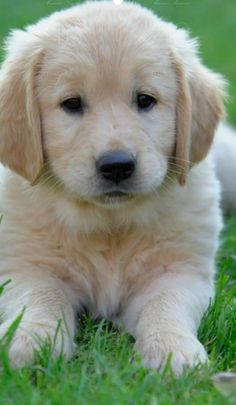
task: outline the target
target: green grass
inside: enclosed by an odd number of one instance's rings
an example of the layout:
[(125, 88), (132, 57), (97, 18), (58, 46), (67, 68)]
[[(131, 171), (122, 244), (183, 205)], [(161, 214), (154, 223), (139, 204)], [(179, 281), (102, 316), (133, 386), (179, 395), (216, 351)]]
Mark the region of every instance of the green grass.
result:
[[(9, 368), (5, 340), (1, 342), (0, 361), (3, 365), (0, 375), (0, 405), (17, 404), (25, 405), (30, 404), (44, 405), (95, 404), (131, 404), (169, 405), (174, 404), (206, 404), (222, 405), (228, 403), (212, 385), (211, 377), (215, 372), (225, 370), (236, 370), (236, 218), (226, 218), (226, 225), (222, 238), (222, 244), (218, 256), (219, 275), (217, 281), (217, 294), (215, 302), (204, 319), (199, 330), (199, 335), (209, 353), (211, 364), (185, 373), (180, 379), (176, 380), (169, 372), (163, 375), (144, 369), (139, 358), (133, 351), (133, 341), (128, 335), (114, 329), (106, 322), (93, 323), (89, 318), (84, 318), (78, 333), (78, 350), (74, 359), (69, 364), (62, 358), (55, 362), (51, 360), (49, 347), (44, 348), (35, 366), (17, 371)], [(235, 68), (236, 8), (236, 0), (161, 0), (157, 1), (143, 0), (141, 3), (152, 8), (163, 17), (189, 29), (193, 35), (200, 37), (202, 56), (208, 66), (224, 74), (230, 83), (231, 100), (228, 107), (230, 121), (236, 123), (236, 72)], [(24, 26), (53, 11), (77, 2), (70, 0), (13, 0), (0, 0), (0, 42), (11, 28)]]
[[(11, 369), (8, 364), (6, 351), (4, 345), (0, 355), (0, 359), (5, 365), (0, 377), (0, 404), (50, 404), (61, 405), (74, 403), (86, 405), (97, 404), (164, 404), (207, 404), (222, 405), (228, 403), (212, 385), (211, 376), (218, 371), (236, 368), (236, 302), (234, 298), (236, 294), (236, 285), (232, 286), (232, 279), (227, 273), (236, 273), (236, 260), (231, 255), (236, 249), (236, 238), (231, 238), (231, 251), (226, 241), (228, 250), (227, 259), (223, 258), (223, 248), (219, 258), (221, 270), (217, 285), (217, 296), (215, 302), (204, 319), (200, 328), (199, 335), (209, 352), (210, 358), (210, 365), (187, 371), (179, 380), (175, 379), (169, 371), (161, 375), (154, 371), (144, 369), (138, 356), (133, 352), (133, 340), (126, 334), (115, 330), (106, 322), (94, 322), (87, 318), (82, 319), (78, 335), (78, 349), (74, 359), (68, 364), (62, 357), (54, 362), (50, 359), (50, 347), (45, 347), (39, 355), (37, 365), (17, 371)], [(235, 222), (232, 226), (236, 228)]]

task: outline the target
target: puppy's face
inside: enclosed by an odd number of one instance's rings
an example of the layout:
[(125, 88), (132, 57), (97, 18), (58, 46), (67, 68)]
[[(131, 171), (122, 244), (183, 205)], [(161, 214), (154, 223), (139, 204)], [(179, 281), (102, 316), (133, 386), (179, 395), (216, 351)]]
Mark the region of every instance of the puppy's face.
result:
[(140, 25), (134, 22), (132, 29), (121, 24), (119, 19), (114, 18), (112, 24), (95, 20), (83, 28), (75, 26), (64, 31), (46, 52), (41, 72), (37, 82), (43, 126), (45, 152), (53, 172), (66, 188), (75, 198), (92, 201), (101, 204), (121, 203), (138, 196), (151, 193), (161, 185), (166, 176), (169, 158), (173, 153), (175, 141), (175, 115), (177, 92), (175, 74), (166, 48), (159, 42), (146, 35), (139, 37)]
[(24, 31), (15, 31), (8, 41), (8, 55), (0, 73), (0, 160), (17, 173), (34, 183), (39, 176), (46, 164), (52, 177), (70, 197), (106, 206), (115, 206), (147, 196), (156, 191), (162, 185), (169, 173), (169, 160), (174, 161), (178, 182), (183, 185), (190, 165), (200, 161), (206, 156), (212, 141), (215, 128), (223, 112), (221, 97), (221, 79), (203, 67), (197, 56), (194, 44), (183, 30), (179, 30), (173, 25), (161, 21), (150, 12), (134, 4), (124, 4), (118, 7), (110, 2), (92, 2), (57, 13)]

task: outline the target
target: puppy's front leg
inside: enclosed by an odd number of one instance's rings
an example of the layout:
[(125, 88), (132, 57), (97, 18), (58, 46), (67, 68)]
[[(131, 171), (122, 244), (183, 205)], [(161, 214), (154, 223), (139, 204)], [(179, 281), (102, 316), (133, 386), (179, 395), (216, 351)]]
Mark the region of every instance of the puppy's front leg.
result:
[[(8, 331), (9, 327), (19, 314), (23, 311), (23, 317), (18, 327), (15, 332), (9, 348), (9, 354), (10, 362), (13, 367), (20, 367), (33, 361), (35, 350), (39, 349), (44, 342), (50, 342), (53, 356), (56, 357), (62, 353), (68, 358), (72, 356), (73, 350), (73, 340), (75, 329), (75, 320), (73, 308), (69, 296), (68, 292), (62, 282), (45, 273), (33, 277), (28, 274), (21, 273), (16, 276), (9, 275), (12, 281), (5, 289), (0, 299), (0, 309), (2, 316), (2, 323), (0, 326), (0, 338), (4, 337)], [(1, 277), (1, 283), (4, 277)]]
[(127, 309), (123, 315), (123, 321), (126, 328), (136, 338), (136, 347), (140, 354), (145, 365), (152, 368), (163, 369), (170, 354), (171, 364), (172, 369), (177, 376), (182, 373), (184, 366), (193, 366), (198, 363), (203, 363), (208, 359), (205, 350), (196, 337), (197, 331), (202, 315), (207, 308), (212, 291), (211, 283), (203, 276), (176, 274), (166, 274), (155, 280), (141, 292), (137, 292), (130, 302)]

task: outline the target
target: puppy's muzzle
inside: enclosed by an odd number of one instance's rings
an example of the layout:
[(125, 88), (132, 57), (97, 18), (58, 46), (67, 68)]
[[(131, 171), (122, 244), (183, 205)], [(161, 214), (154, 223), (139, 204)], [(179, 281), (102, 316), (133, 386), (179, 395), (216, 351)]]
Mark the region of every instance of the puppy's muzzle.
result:
[(99, 173), (104, 179), (113, 182), (111, 183), (119, 184), (120, 182), (129, 178), (133, 175), (136, 167), (136, 161), (132, 154), (125, 151), (109, 151), (100, 156), (96, 163), (96, 168)]

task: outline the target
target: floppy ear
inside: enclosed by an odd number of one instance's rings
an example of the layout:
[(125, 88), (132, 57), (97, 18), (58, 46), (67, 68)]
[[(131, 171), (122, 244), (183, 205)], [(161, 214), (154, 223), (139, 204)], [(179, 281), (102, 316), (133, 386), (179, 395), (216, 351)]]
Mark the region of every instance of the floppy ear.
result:
[(43, 155), (40, 116), (37, 101), (35, 85), (35, 79), (37, 75), (42, 54), (40, 47), (37, 44), (38, 39), (31, 34), (26, 32), (17, 30), (10, 37), (7, 44), (7, 57), (0, 70), (0, 161), (14, 171), (27, 179), (32, 183), (36, 181), (43, 166)]
[(186, 175), (190, 166), (203, 160), (206, 156), (213, 141), (215, 130), (220, 119), (224, 118), (223, 94), (224, 82), (220, 76), (215, 74), (203, 66), (197, 60), (193, 61), (192, 71), (187, 75), (182, 64), (175, 59), (174, 66), (178, 83), (177, 117), (176, 128), (176, 162), (178, 169), (178, 180), (181, 185), (185, 185)]

